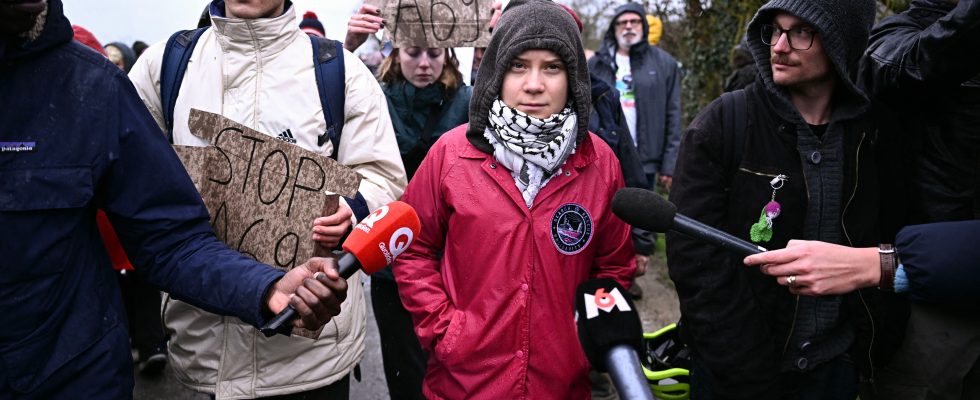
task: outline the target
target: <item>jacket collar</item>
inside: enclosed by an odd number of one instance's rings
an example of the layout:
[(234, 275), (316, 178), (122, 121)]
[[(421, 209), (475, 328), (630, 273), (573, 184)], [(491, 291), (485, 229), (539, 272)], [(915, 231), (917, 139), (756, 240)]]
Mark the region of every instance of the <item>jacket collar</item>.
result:
[(278, 54), (292, 43), (288, 38), (300, 34), (305, 35), (300, 29), (296, 22), (295, 9), (290, 1), (286, 1), (283, 14), (273, 18), (248, 19), (230, 18), (224, 15), (224, 0), (214, 0), (210, 6), (210, 11), (212, 23), (212, 29), (216, 35), (223, 51), (237, 53), (246, 50), (260, 51), (263, 55), (271, 55)]

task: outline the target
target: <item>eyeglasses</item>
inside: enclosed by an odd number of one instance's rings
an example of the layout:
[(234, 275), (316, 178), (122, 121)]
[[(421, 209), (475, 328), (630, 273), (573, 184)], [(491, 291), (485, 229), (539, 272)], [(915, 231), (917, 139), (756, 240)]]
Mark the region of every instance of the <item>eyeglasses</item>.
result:
[(615, 22), (615, 26), (618, 27), (624, 27), (630, 24), (634, 26), (639, 26), (643, 23), (641, 19), (628, 19), (626, 20), (620, 20)]
[(785, 30), (775, 25), (763, 25), (761, 31), (761, 39), (764, 44), (774, 47), (785, 32), (791, 48), (797, 50), (807, 50), (811, 48), (813, 43), (814, 37), (818, 34), (809, 28), (801, 27)]

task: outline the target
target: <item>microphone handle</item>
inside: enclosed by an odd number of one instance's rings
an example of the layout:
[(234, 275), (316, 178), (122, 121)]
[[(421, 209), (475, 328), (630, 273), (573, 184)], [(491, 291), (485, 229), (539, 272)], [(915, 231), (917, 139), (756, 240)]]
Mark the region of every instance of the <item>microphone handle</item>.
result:
[(627, 345), (622, 344), (613, 347), (607, 353), (605, 359), (607, 370), (621, 399), (626, 400), (653, 400), (655, 399), (651, 391), (650, 386), (641, 368), (638, 355), (635, 349)]
[(726, 250), (733, 252), (743, 257), (767, 251), (765, 248), (748, 242), (728, 233), (704, 224), (698, 221), (680, 214), (676, 214), (673, 221), (672, 229), (676, 231), (721, 247)]
[[(270, 337), (278, 333), (289, 335), (292, 329), (291, 321), (298, 317), (296, 310), (290, 304), (271, 320), (261, 327), (260, 331), (266, 337)], [(353, 254), (348, 252), (343, 252), (341, 256), (338, 260), (338, 272), (342, 279), (348, 279), (361, 268), (361, 264)]]

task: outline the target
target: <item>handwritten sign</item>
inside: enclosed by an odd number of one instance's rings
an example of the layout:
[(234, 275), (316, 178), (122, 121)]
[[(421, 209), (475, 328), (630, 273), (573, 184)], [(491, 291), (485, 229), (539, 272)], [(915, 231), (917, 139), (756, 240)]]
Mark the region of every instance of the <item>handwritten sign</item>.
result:
[(396, 48), (417, 46), (422, 47), (486, 47), (490, 39), (488, 24), (492, 14), (492, 0), (387, 0), (382, 8), (382, 12), (388, 22), (385, 38), (391, 41)]

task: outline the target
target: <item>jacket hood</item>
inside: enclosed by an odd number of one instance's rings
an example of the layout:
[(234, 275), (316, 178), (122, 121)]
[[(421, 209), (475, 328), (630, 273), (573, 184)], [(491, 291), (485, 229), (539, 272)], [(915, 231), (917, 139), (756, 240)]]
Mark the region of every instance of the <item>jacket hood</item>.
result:
[(759, 74), (768, 90), (779, 95), (785, 100), (790, 99), (786, 89), (776, 86), (772, 77), (770, 46), (763, 43), (761, 37), (762, 25), (770, 24), (776, 15), (781, 12), (789, 13), (805, 21), (816, 29), (826, 52), (839, 77), (843, 88), (862, 105), (867, 105), (870, 101), (857, 84), (858, 64), (868, 44), (870, 30), (874, 22), (876, 7), (874, 0), (772, 0), (760, 8), (749, 24), (747, 31), (747, 43), (758, 67)]
[(642, 21), (642, 26), (641, 35), (644, 35), (643, 40), (631, 46), (631, 51), (641, 50), (649, 46), (648, 36), (649, 34), (649, 24), (646, 15), (646, 11), (641, 4), (632, 2), (621, 5), (617, 8), (614, 15), (610, 21), (599, 50), (597, 53), (605, 55), (614, 55), (618, 47), (618, 45), (615, 34), (615, 21), (622, 15), (629, 12), (637, 14)]
[(590, 81), (587, 64), (577, 26), (571, 15), (558, 5), (548, 0), (513, 0), (506, 8), (496, 26), (478, 72), (469, 109), (469, 128), (466, 136), (472, 144), (483, 152), (492, 154), (492, 147), (483, 135), (488, 124), (489, 112), (492, 104), (499, 95), (505, 72), (509, 70), (508, 65), (516, 56), (527, 50), (540, 49), (553, 51), (561, 58), (566, 67), (570, 98), (578, 118), (577, 143), (581, 142), (588, 134), (588, 121), (591, 110)]
[(0, 46), (0, 62), (12, 61), (41, 53), (49, 49), (69, 42), (73, 39), (74, 33), (70, 23), (64, 14), (62, 0), (49, 0), (46, 14), (42, 14), (38, 21), (42, 25), (40, 35), (33, 39), (25, 37), (0, 38), (3, 42)]
[(118, 49), (123, 58), (124, 70), (127, 74), (132, 67), (135, 63), (136, 59), (136, 55), (132, 48), (125, 44), (120, 42), (113, 42), (106, 45), (106, 48), (110, 46)]

